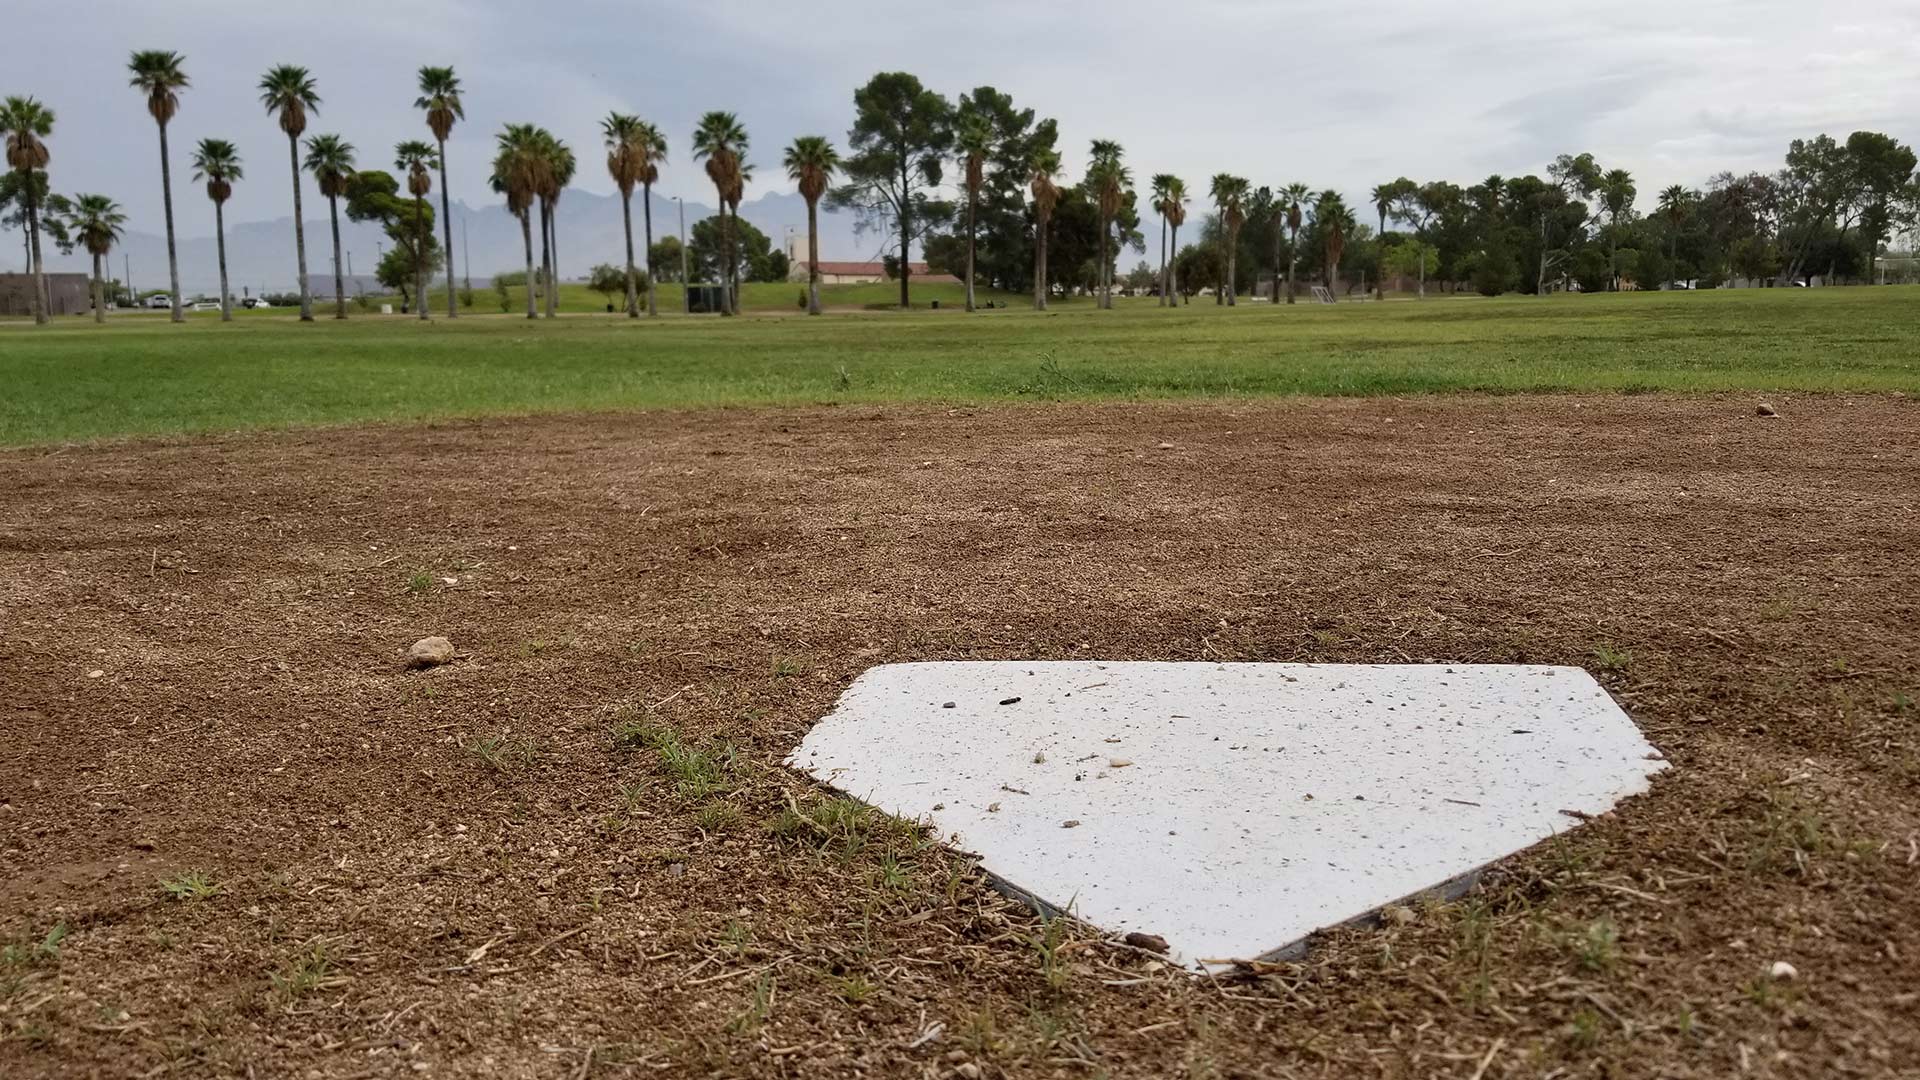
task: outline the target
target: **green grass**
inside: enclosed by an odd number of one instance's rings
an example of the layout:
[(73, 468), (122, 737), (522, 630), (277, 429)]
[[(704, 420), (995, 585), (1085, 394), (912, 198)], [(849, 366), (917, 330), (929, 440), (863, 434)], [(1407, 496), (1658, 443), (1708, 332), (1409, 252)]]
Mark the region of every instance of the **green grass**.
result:
[(17, 322), (0, 328), (0, 445), (14, 446), (113, 436), (572, 410), (910, 401), (982, 401), (1550, 391), (1920, 391), (1920, 287), (1760, 290), (1499, 299), (1455, 298), (1373, 304), (1217, 307), (1203, 301), (1171, 313), (1139, 299), (1101, 313), (1083, 299), (1052, 311), (853, 313), (819, 317), (671, 317), (636, 321), (602, 315), (536, 322), (499, 316), (429, 321), (371, 316), (301, 325), (282, 313), (223, 324), (205, 317), (177, 327), (156, 319), (124, 318), (101, 329), (76, 318), (43, 330)]

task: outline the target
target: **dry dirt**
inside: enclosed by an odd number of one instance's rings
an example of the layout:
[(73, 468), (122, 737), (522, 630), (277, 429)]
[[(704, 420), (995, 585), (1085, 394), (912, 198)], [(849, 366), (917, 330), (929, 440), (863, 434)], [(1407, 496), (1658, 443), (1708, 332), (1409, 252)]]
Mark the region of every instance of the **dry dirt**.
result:
[[(833, 409), (605, 415), (157, 441), (0, 453), (0, 1076), (916, 1076), (1667, 1077), (1920, 1076), (1920, 406), (1899, 398), (1800, 398), (1762, 419), (1750, 399), (1556, 396), (1219, 405)], [(1384, 926), (1329, 933), (1303, 962), (1194, 981), (1075, 926), (1043, 924), (987, 889), (960, 855), (812, 790), (778, 762), (859, 670), (893, 660), (1064, 658), (1578, 663), (1595, 670), (1675, 765), (1649, 796), (1504, 864), (1462, 902), (1395, 909)], [(408, 671), (406, 647), (432, 633), (455, 642), (452, 665)]]

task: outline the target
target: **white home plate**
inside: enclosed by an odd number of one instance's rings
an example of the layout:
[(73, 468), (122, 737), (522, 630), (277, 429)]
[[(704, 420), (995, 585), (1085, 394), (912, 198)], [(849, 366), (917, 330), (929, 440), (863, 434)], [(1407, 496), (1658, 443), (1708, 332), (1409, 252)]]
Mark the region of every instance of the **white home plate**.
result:
[(1019, 893), (1115, 933), (1138, 931), (1163, 936), (1183, 963), (1282, 955), (1316, 930), (1360, 917), (1398, 899), (1457, 882), (1482, 866), (1568, 829), (1645, 789), (1664, 762), (1602, 688), (1580, 668), (1506, 665), (1359, 665), (1043, 662), (957, 662), (886, 665), (862, 674), (789, 758), (790, 765), (894, 815), (928, 821)]

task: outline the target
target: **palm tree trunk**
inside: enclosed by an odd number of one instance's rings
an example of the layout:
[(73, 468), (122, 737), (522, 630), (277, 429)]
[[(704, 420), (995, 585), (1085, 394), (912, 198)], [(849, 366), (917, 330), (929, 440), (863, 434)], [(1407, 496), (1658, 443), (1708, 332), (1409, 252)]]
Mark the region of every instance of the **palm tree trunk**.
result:
[(428, 321), (430, 314), (430, 301), (428, 290), (426, 269), (427, 255), (423, 244), (426, 238), (424, 219), (424, 199), (417, 195), (414, 200), (416, 205), (416, 219), (414, 233), (414, 252), (416, 292), (418, 316), (421, 321)]
[(553, 304), (556, 287), (553, 270), (553, 254), (551, 244), (551, 222), (550, 207), (544, 196), (539, 199), (539, 210), (541, 241), (541, 264), (544, 287), (542, 313), (548, 318), (554, 317)]
[(1237, 306), (1236, 282), (1237, 260), (1237, 235), (1230, 234), (1229, 239), (1228, 257), (1226, 264), (1225, 299), (1226, 306)]
[(649, 317), (657, 317), (655, 273), (652, 261), (651, 204), (650, 182), (643, 185), (643, 219), (645, 251), (645, 262), (647, 278), (647, 313)]
[(326, 199), (326, 213), (334, 225), (334, 319), (346, 319), (348, 315), (348, 280), (340, 271), (340, 196), (331, 193)]
[(625, 243), (626, 261), (625, 265), (626, 305), (626, 312), (629, 318), (638, 318), (638, 307), (636, 273), (634, 259), (631, 223), (631, 192), (629, 188), (622, 187), (623, 232)]
[(93, 271), (91, 289), (94, 312), (94, 321), (98, 324), (105, 324), (104, 291), (102, 277), (102, 256), (98, 253), (92, 253)]
[(1416, 253), (1418, 260), (1418, 295), (1420, 299), (1424, 299), (1426, 295), (1425, 290), (1425, 254), (1423, 242), (1416, 241)]
[(720, 212), (722, 217), (723, 244), (725, 263), (722, 275), (723, 301), (721, 314), (731, 316), (737, 313), (737, 296), (734, 283), (737, 270), (737, 259), (734, 240), (734, 214), (730, 212), (724, 195), (721, 200)]
[(46, 325), (50, 318), (50, 297), (46, 285), (40, 237), (37, 199), (34, 192), (35, 178), (31, 169), (23, 173), (29, 245), (29, 272), (32, 276), (32, 306), (35, 324)]
[(533, 254), (533, 244), (529, 209), (522, 209), (518, 215), (522, 229), (525, 254), (525, 272), (526, 316), (530, 321), (537, 318), (535, 306), (535, 266)]
[(290, 159), (293, 183), (294, 222), (296, 241), (296, 250), (300, 303), (300, 321), (313, 322), (312, 303), (304, 242), (304, 227), (302, 219), (300, 171), (298, 153), (298, 137), (289, 134)]
[[(438, 140), (440, 181), (443, 227), (443, 247), (446, 259), (448, 313), (450, 318), (457, 317), (458, 309), (453, 262), (453, 253), (451, 239), (450, 195), (447, 184), (446, 152), (444, 139)], [(423, 296), (422, 311), (426, 311), (426, 303)]]
[(1048, 281), (1047, 276), (1047, 243), (1046, 222), (1037, 220), (1036, 237), (1036, 268), (1034, 306), (1036, 311), (1044, 311), (1047, 307)]
[(967, 260), (965, 310), (972, 313), (975, 309), (975, 282), (976, 214), (977, 192), (970, 188), (967, 211)]
[(1291, 305), (1296, 303), (1295, 275), (1298, 260), (1297, 249), (1297, 229), (1289, 229), (1289, 256), (1287, 272), (1287, 297), (1286, 302)]
[(817, 199), (808, 201), (808, 241), (809, 245), (808, 262), (808, 276), (809, 288), (808, 315), (821, 315), (819, 295), (819, 273), (817, 211)]
[(1177, 254), (1178, 250), (1177, 239), (1178, 224), (1172, 224), (1170, 228), (1170, 246), (1174, 254), (1173, 259), (1166, 264), (1166, 280), (1170, 307), (1177, 307), (1179, 294), (1177, 275)]
[(560, 270), (559, 265), (557, 217), (557, 195), (547, 208), (548, 243), (552, 262), (547, 300), (547, 314), (549, 318), (557, 317)]
[(216, 200), (216, 227), (217, 259), (220, 278), (222, 322), (232, 322), (232, 307), (224, 239), (224, 215), (223, 202)]
[[(900, 282), (900, 309), (905, 310), (910, 309), (910, 283), (911, 269), (909, 261), (911, 223), (907, 205), (903, 205), (899, 208), (900, 246), (899, 266)], [(901, 158), (901, 183), (900, 190), (904, 196), (911, 191), (909, 172), (910, 165), (904, 153)]]
[(1158, 282), (1158, 306), (1166, 307), (1167, 288), (1167, 217), (1162, 213), (1162, 220), (1160, 260), (1160, 272)]
[(171, 321), (175, 323), (184, 322), (185, 316), (181, 298), (171, 197), (170, 170), (166, 123), (158, 123), (163, 193), (163, 206), (172, 297)]

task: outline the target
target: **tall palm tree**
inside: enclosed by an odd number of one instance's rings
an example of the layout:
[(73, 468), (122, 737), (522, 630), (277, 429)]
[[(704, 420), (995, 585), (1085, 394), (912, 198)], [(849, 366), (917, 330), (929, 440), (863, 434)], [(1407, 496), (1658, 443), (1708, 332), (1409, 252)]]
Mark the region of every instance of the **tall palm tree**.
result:
[[(806, 201), (808, 214), (808, 315), (819, 315), (821, 311), (819, 296), (819, 259), (817, 209), (819, 199), (826, 191), (833, 175), (840, 165), (839, 155), (829, 140), (822, 136), (800, 136), (785, 151), (783, 162), (789, 178), (796, 182), (800, 193)], [(971, 310), (971, 251), (969, 257), (969, 310)]]
[(744, 188), (743, 157), (749, 145), (748, 135), (734, 114), (722, 110), (705, 113), (697, 126), (693, 138), (695, 161), (704, 161), (706, 173), (715, 186), (719, 200), (724, 254), (722, 315), (734, 315), (732, 284), (737, 260), (734, 256), (733, 230), (727, 211), (729, 195)]
[(1631, 211), (1637, 188), (1630, 173), (1623, 169), (1612, 169), (1602, 176), (1599, 192), (1602, 205), (1609, 215), (1609, 278), (1611, 291), (1619, 291), (1620, 282), (1617, 257), (1622, 219)]
[(1171, 217), (1170, 208), (1170, 191), (1177, 178), (1171, 174), (1154, 174), (1150, 183), (1152, 208), (1161, 216), (1160, 249), (1160, 271), (1158, 279), (1158, 306), (1168, 306), (1167, 272), (1168, 268), (1168, 230)]
[(978, 205), (985, 178), (985, 164), (993, 150), (993, 131), (985, 116), (970, 112), (961, 122), (956, 138), (956, 145), (960, 153), (964, 185), (967, 195), (966, 218), (967, 244), (965, 310), (971, 312), (975, 310), (976, 229)]
[(51, 136), (55, 120), (54, 112), (32, 97), (9, 96), (0, 107), (0, 132), (6, 135), (6, 161), (21, 177), (22, 200), (25, 213), (30, 265), (28, 269), (33, 278), (31, 304), (36, 324), (45, 325), (50, 319), (50, 296), (47, 288), (40, 237), (40, 224), (36, 174), (46, 169), (50, 161), (50, 151), (43, 140)]
[(1186, 221), (1188, 197), (1185, 182), (1177, 177), (1169, 177), (1165, 212), (1169, 226), (1171, 258), (1166, 264), (1166, 283), (1170, 306), (1176, 306), (1180, 295), (1177, 274), (1178, 230)]
[(743, 200), (745, 186), (752, 181), (755, 169), (754, 165), (743, 161), (737, 169), (724, 199), (729, 221), (727, 250), (729, 259), (729, 273), (732, 284), (728, 308), (736, 313), (740, 310), (740, 276), (741, 262), (738, 241), (739, 208)]
[(1680, 228), (1690, 214), (1691, 194), (1684, 186), (1676, 184), (1668, 187), (1661, 192), (1659, 198), (1659, 211), (1667, 221), (1669, 246), (1668, 259), (1670, 278), (1677, 261), (1677, 239)]
[(355, 148), (336, 134), (320, 134), (307, 139), (306, 169), (314, 175), (321, 194), (328, 199), (333, 246), (333, 261), (336, 303), (336, 319), (347, 319), (339, 221), (338, 200), (346, 194), (355, 173)]
[(92, 257), (92, 298), (96, 323), (105, 323), (105, 307), (103, 261), (114, 243), (121, 239), (126, 218), (118, 205), (105, 195), (81, 194), (74, 197), (72, 214), (67, 219), (71, 237), (86, 249)]
[(631, 197), (635, 186), (639, 183), (642, 155), (638, 148), (639, 132), (642, 122), (638, 117), (614, 111), (601, 121), (603, 140), (607, 153), (607, 169), (621, 192), (626, 259), (625, 264), (625, 290), (626, 312), (630, 318), (638, 318), (637, 272), (635, 267), (631, 217)]
[(1303, 183), (1290, 183), (1282, 190), (1281, 201), (1285, 215), (1285, 221), (1289, 236), (1289, 254), (1286, 279), (1287, 296), (1286, 302), (1293, 305), (1296, 301), (1295, 276), (1298, 260), (1298, 236), (1303, 224), (1303, 210), (1311, 204), (1312, 197), (1308, 187)]
[(1379, 225), (1375, 236), (1384, 236), (1386, 232), (1386, 222), (1398, 191), (1397, 184), (1391, 182), (1374, 186), (1370, 193), (1371, 204), (1377, 209)]
[(134, 51), (129, 61), (130, 85), (146, 94), (147, 107), (159, 130), (164, 215), (172, 301), (171, 320), (176, 323), (185, 321), (179, 279), (172, 203), (167, 128), (179, 107), (178, 91), (189, 86), (189, 79), (182, 69), (184, 58), (178, 53), (161, 50)]
[(640, 158), (639, 177), (642, 188), (643, 220), (647, 281), (647, 313), (649, 317), (658, 317), (656, 279), (652, 261), (651, 200), (651, 186), (658, 181), (661, 166), (667, 162), (668, 144), (665, 135), (656, 125), (641, 120), (635, 144), (636, 154)]
[(577, 167), (575, 156), (565, 142), (546, 133), (543, 143), (545, 166), (541, 195), (545, 207), (546, 237), (550, 261), (549, 285), (546, 295), (546, 314), (548, 318), (557, 317), (560, 272), (559, 265), (557, 218), (559, 200), (573, 177)]
[[(418, 73), (419, 94), (414, 107), (425, 110), (428, 125), (437, 141), (442, 202), (443, 248), (446, 256), (448, 317), (458, 317), (458, 306), (454, 281), (451, 236), (450, 198), (446, 175), (446, 143), (456, 121), (465, 119), (460, 82), (452, 67), (423, 66)], [(424, 318), (428, 304), (424, 294), (419, 302)]]
[(1131, 175), (1122, 162), (1123, 150), (1117, 142), (1097, 139), (1092, 142), (1088, 181), (1097, 202), (1100, 224), (1099, 308), (1111, 309), (1111, 281), (1112, 259), (1107, 252), (1113, 224), (1124, 198), (1125, 189), (1131, 182)]
[(277, 116), (279, 127), (288, 137), (293, 188), (294, 220), (300, 299), (300, 320), (313, 322), (312, 301), (308, 277), (301, 204), (301, 178), (299, 154), (299, 140), (306, 127), (309, 114), (317, 114), (320, 101), (312, 77), (305, 68), (291, 65), (278, 65), (268, 71), (258, 84), (262, 102), (269, 114)]
[(496, 138), (497, 153), (493, 163), (491, 182), (493, 189), (505, 196), (509, 211), (519, 219), (525, 252), (526, 318), (537, 319), (534, 296), (535, 274), (530, 215), (536, 196), (539, 174), (543, 167), (539, 143), (539, 129), (529, 124), (508, 124)]
[(1328, 291), (1337, 298), (1339, 267), (1348, 236), (1355, 227), (1354, 215), (1338, 192), (1328, 189), (1316, 196), (1313, 203), (1316, 223), (1320, 226), (1325, 258)]
[(1061, 195), (1058, 183), (1062, 162), (1058, 152), (1050, 148), (1042, 148), (1035, 152), (1030, 162), (1031, 176), (1029, 187), (1034, 201), (1035, 221), (1035, 310), (1043, 311), (1047, 309), (1049, 286), (1047, 274), (1047, 245), (1050, 220)]
[(421, 321), (429, 320), (430, 308), (427, 292), (429, 254), (425, 244), (429, 241), (424, 215), (425, 196), (431, 192), (432, 180), (430, 169), (436, 164), (435, 147), (419, 140), (407, 140), (395, 146), (395, 169), (407, 172), (407, 187), (415, 203), (415, 219), (411, 243), (415, 274), (415, 304)]
[(1249, 189), (1249, 181), (1223, 172), (1212, 177), (1210, 192), (1219, 214), (1226, 242), (1224, 294), (1226, 306), (1235, 306), (1237, 299), (1235, 284), (1237, 265), (1237, 240), (1245, 219), (1244, 203)]
[(207, 194), (216, 209), (216, 237), (221, 300), (222, 322), (230, 322), (233, 316), (224, 239), (224, 203), (231, 195), (233, 182), (243, 177), (243, 170), (237, 150), (232, 142), (222, 139), (208, 138), (202, 140), (195, 149), (192, 159), (193, 181), (205, 181)]

